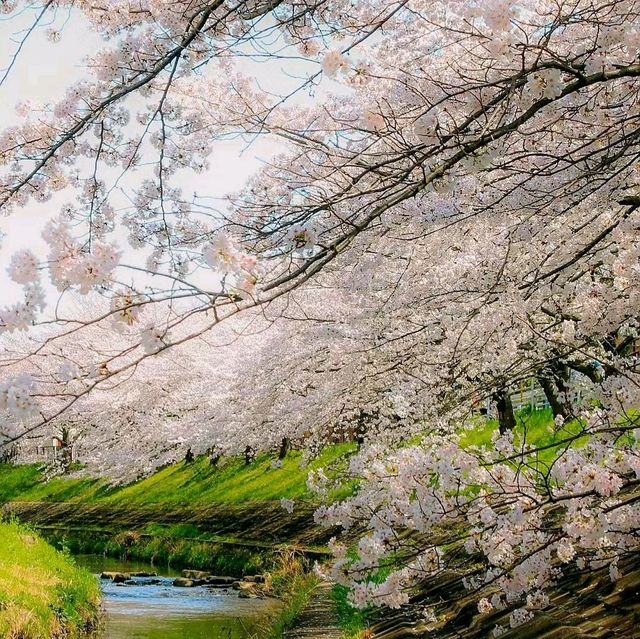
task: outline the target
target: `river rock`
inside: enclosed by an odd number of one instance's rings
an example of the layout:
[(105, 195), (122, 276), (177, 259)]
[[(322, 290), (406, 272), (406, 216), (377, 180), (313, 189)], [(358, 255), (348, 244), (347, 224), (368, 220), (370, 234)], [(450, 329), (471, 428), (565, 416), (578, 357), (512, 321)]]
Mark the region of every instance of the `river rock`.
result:
[(240, 598), (257, 598), (260, 594), (255, 583), (243, 581), (238, 583), (238, 594)]
[(265, 576), (260, 574), (256, 574), (258, 575), (252, 575), (243, 577), (243, 581), (245, 582), (256, 583), (261, 583), (259, 584), (265, 583)]
[(204, 578), (203, 580), (206, 585), (215, 586), (231, 586), (238, 580), (234, 577), (220, 576), (216, 576), (212, 575)]
[(163, 583), (161, 579), (156, 579), (153, 578), (149, 579), (129, 579), (123, 583), (124, 585), (133, 586), (146, 586), (159, 585)]
[(114, 572), (106, 571), (101, 573), (101, 579), (111, 579), (114, 583), (119, 584), (124, 583), (130, 579), (130, 575), (126, 573)]
[(182, 578), (189, 579), (203, 579), (208, 578), (214, 576), (210, 573), (205, 571), (195, 570), (182, 570)]
[(190, 579), (182, 577), (178, 577), (173, 582), (173, 586), (178, 587), (193, 587), (201, 585), (204, 583), (202, 580)]
[(139, 572), (134, 572), (130, 573), (131, 578), (132, 577), (139, 577), (143, 578), (150, 577), (157, 577), (157, 572), (149, 572), (141, 571)]

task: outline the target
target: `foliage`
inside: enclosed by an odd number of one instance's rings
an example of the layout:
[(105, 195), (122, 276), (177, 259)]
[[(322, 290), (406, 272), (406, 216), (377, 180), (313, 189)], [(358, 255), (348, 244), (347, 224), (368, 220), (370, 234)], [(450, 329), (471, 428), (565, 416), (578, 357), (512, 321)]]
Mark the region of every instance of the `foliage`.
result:
[(75, 554), (100, 554), (116, 558), (140, 560), (162, 567), (189, 568), (210, 571), (221, 575), (240, 576), (259, 573), (271, 567), (278, 556), (268, 549), (237, 546), (227, 543), (222, 540), (209, 540), (207, 535), (203, 535), (201, 540), (181, 536), (178, 531), (165, 531), (159, 535), (144, 534), (136, 531), (115, 535), (98, 533), (94, 531), (73, 530), (65, 532), (53, 531), (46, 531), (47, 540), (57, 548), (64, 549)]
[(307, 571), (300, 559), (296, 557), (294, 553), (284, 553), (280, 557), (273, 571), (268, 575), (267, 588), (270, 593), (282, 599), (284, 605), (272, 615), (267, 618), (259, 634), (265, 639), (277, 639), (283, 636), (284, 632), (293, 626), (296, 619), (308, 601), (319, 580), (315, 573)]
[(0, 543), (2, 550), (0, 557), (0, 635), (9, 639), (53, 639), (59, 637), (80, 637), (84, 631), (96, 626), (99, 597), (99, 587), (93, 575), (75, 565), (70, 557), (52, 549), (32, 529), (13, 523), (0, 523)]
[(369, 626), (369, 621), (367, 611), (354, 607), (348, 597), (349, 590), (344, 586), (337, 584), (333, 588), (332, 595), (335, 603), (335, 607), (338, 623), (345, 639), (356, 637), (362, 637)]

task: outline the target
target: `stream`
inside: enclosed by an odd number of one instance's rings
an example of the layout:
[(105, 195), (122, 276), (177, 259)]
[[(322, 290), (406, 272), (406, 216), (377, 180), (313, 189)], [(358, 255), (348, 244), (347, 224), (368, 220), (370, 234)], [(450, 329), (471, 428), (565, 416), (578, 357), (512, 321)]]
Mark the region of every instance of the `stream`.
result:
[(131, 562), (90, 555), (77, 555), (76, 561), (98, 575), (104, 571), (129, 573), (158, 571), (158, 577), (134, 577), (135, 585), (115, 584), (109, 579), (100, 579), (103, 595), (104, 623), (97, 637), (101, 639), (244, 639), (251, 635), (261, 617), (279, 605), (276, 599), (243, 599), (238, 597), (238, 592), (230, 588), (203, 586), (184, 588), (172, 586), (172, 581), (181, 573), (168, 569), (160, 569), (143, 562)]

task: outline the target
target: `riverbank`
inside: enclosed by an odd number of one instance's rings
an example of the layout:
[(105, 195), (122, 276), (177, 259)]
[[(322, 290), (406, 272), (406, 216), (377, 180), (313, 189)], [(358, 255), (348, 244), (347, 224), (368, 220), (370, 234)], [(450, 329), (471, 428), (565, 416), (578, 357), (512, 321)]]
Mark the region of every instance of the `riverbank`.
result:
[(190, 568), (210, 571), (216, 574), (240, 577), (272, 570), (282, 554), (292, 551), (310, 566), (314, 561), (326, 559), (329, 554), (324, 544), (335, 531), (325, 529), (313, 522), (313, 506), (300, 504), (293, 513), (286, 513), (278, 503), (252, 502), (245, 505), (221, 505), (208, 507), (167, 509), (160, 505), (156, 508), (114, 507), (98, 504), (92, 505), (69, 502), (13, 502), (4, 506), (4, 513), (37, 528), (47, 540), (59, 549), (64, 548), (75, 554), (98, 554), (117, 558), (147, 561), (159, 567)]
[(0, 636), (4, 639), (68, 639), (82, 636), (84, 632), (95, 627), (98, 620), (98, 608), (100, 600), (100, 590), (93, 575), (76, 565), (70, 557), (56, 550), (31, 530), (15, 523), (0, 523)]
[[(305, 482), (310, 469), (322, 467), (328, 474), (337, 474), (348, 462), (348, 455), (356, 449), (351, 443), (329, 447), (307, 467), (301, 467), (301, 452), (291, 450), (286, 458), (278, 461), (272, 456), (262, 455), (247, 465), (243, 459), (232, 458), (213, 466), (205, 456), (163, 468), (148, 477), (124, 486), (109, 486), (106, 479), (59, 477), (45, 482), (39, 467), (0, 465), (0, 500), (4, 513), (37, 528), (46, 539), (56, 546), (77, 554), (92, 553), (118, 558), (148, 561), (160, 567), (191, 568), (239, 577), (274, 570), (283, 551), (293, 550), (310, 565), (327, 557), (326, 541), (337, 531), (326, 529), (314, 521), (315, 504)], [(279, 500), (284, 496), (295, 502), (292, 513), (283, 509)]]
[[(294, 624), (318, 582), (317, 576), (308, 570), (308, 564), (303, 558), (292, 551), (279, 553), (270, 563), (271, 572), (265, 574), (259, 588), (259, 596), (266, 595), (267, 601), (258, 600), (255, 605), (236, 603), (238, 595), (224, 589), (209, 602), (209, 593), (200, 593), (201, 588), (171, 588), (173, 578), (150, 580), (160, 582), (112, 589), (111, 597), (106, 597), (106, 619), (100, 625), (101, 637), (129, 637), (131, 632), (143, 632), (140, 636), (164, 636), (167, 627), (174, 628), (177, 638), (186, 628), (191, 635), (197, 630), (207, 637), (212, 625), (224, 629), (224, 636), (244, 637), (251, 628), (250, 635), (267, 639), (278, 639)], [(98, 610), (101, 605), (100, 588), (94, 574), (81, 566), (89, 566), (86, 556), (76, 559), (51, 547), (31, 529), (16, 523), (0, 523), (0, 636), (4, 639), (79, 639), (93, 634), (98, 625)], [(148, 622), (144, 629), (140, 624), (140, 605), (146, 608), (156, 605), (158, 610), (147, 612)], [(167, 591), (175, 593), (178, 598), (172, 607)], [(168, 615), (160, 630), (157, 615)], [(229, 602), (234, 606), (234, 615), (226, 614)], [(141, 590), (141, 595), (137, 600), (130, 592)], [(135, 615), (128, 610), (132, 606), (136, 609)], [(235, 619), (240, 611), (244, 619)]]
[[(221, 504), (244, 504), (248, 501), (279, 502), (281, 498), (306, 501), (314, 498), (306, 483), (308, 472), (321, 467), (330, 477), (345, 469), (348, 462), (348, 456), (357, 449), (353, 442), (328, 446), (317, 457), (305, 465), (302, 451), (289, 451), (284, 459), (278, 460), (273, 454), (263, 453), (247, 464), (243, 457), (223, 458), (213, 465), (206, 456), (200, 456), (188, 463), (184, 461), (158, 469), (150, 475), (127, 483), (114, 485), (108, 477), (97, 478), (76, 473), (47, 479), (40, 464), (12, 465), (0, 463), (0, 501), (77, 502), (114, 507), (141, 508), (151, 504), (157, 509), (161, 505), (168, 510), (177, 505), (186, 506)], [(339, 497), (350, 492), (348, 484), (330, 496)]]
[[(105, 480), (63, 476), (45, 484), (37, 467), (0, 466), (0, 503), (5, 511), (38, 529), (49, 542), (75, 553), (94, 553), (119, 559), (147, 561), (160, 568), (192, 568), (240, 578), (247, 575), (267, 574), (275, 588), (268, 593), (283, 603), (256, 635), (264, 639), (290, 638), (312, 632), (325, 637), (328, 627), (344, 639), (402, 639), (420, 635), (440, 639), (481, 639), (490, 636), (496, 623), (507, 628), (510, 608), (488, 616), (479, 614), (476, 594), (467, 592), (459, 575), (443, 573), (414, 585), (410, 603), (397, 610), (356, 610), (348, 604), (346, 588), (337, 585), (319, 592), (311, 564), (328, 559), (327, 541), (337, 530), (326, 530), (313, 517), (317, 504), (306, 485), (307, 470), (322, 467), (330, 477), (338, 477), (356, 446), (340, 445), (327, 448), (309, 466), (301, 467), (301, 453), (291, 451), (280, 466), (274, 455), (263, 455), (247, 464), (241, 459), (229, 459), (222, 465), (211, 465), (206, 457), (175, 464), (125, 486), (110, 487)], [(579, 628), (580, 636), (591, 639), (606, 635), (633, 639), (639, 606), (628, 602), (640, 601), (640, 569), (637, 558), (619, 565), (623, 577), (614, 583), (603, 572), (566, 575), (549, 589), (552, 607), (516, 629), (507, 630), (506, 638), (539, 639), (539, 628), (546, 628), (545, 639), (573, 636), (572, 629)], [(550, 410), (524, 415), (516, 434), (544, 448), (539, 463), (545, 463), (557, 437)], [(465, 431), (464, 446), (490, 446), (497, 426), (492, 420), (479, 420), (475, 427)], [(295, 502), (291, 513), (280, 505), (282, 495)], [(355, 487), (347, 482), (334, 488), (346, 494)], [(341, 538), (349, 545), (358, 533), (352, 530)], [(295, 559), (295, 571), (286, 566), (290, 557)], [(438, 623), (424, 613), (434, 609)], [(579, 437), (573, 445), (582, 445)]]
[(318, 578), (311, 570), (314, 561), (328, 558), (329, 554), (324, 544), (332, 533), (313, 522), (313, 504), (298, 503), (293, 513), (286, 512), (277, 501), (268, 501), (207, 506), (170, 507), (166, 504), (148, 505), (113, 506), (101, 503), (57, 502), (42, 501), (38, 502), (12, 502), (5, 505), (5, 511), (39, 529), (49, 542), (74, 554), (89, 553), (127, 560), (149, 561), (162, 574), (167, 567), (171, 569), (194, 568), (239, 578), (259, 573), (268, 575), (268, 594), (283, 603), (263, 619), (256, 635), (266, 639), (279, 639), (285, 631), (293, 626), (298, 615), (307, 603)]

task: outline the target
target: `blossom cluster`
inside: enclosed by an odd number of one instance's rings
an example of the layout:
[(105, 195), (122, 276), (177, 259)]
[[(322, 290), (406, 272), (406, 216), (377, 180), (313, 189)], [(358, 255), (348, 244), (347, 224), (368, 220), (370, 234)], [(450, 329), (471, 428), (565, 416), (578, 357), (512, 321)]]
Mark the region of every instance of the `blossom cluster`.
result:
[[(329, 576), (352, 589), (350, 597), (354, 605), (400, 605), (406, 600), (412, 582), (438, 575), (456, 555), (437, 544), (443, 528), (454, 528), (456, 537), (464, 539), (464, 548), (476, 561), (482, 560), (485, 571), (464, 577), (465, 586), (479, 594), (478, 610), (482, 614), (511, 607), (510, 625), (514, 627), (527, 621), (535, 611), (549, 604), (545, 590), (555, 583), (568, 563), (593, 569), (609, 566), (612, 581), (619, 578), (619, 558), (637, 547), (637, 533), (640, 516), (638, 505), (624, 496), (638, 479), (637, 423), (627, 423), (622, 415), (618, 426), (603, 422), (598, 411), (579, 430), (588, 443), (579, 447), (570, 446), (575, 439), (567, 429), (558, 433), (552, 459), (541, 466), (537, 447), (518, 440), (513, 433), (495, 436), (491, 448), (463, 445), (464, 435), (457, 441), (439, 436), (426, 437), (419, 446), (402, 447), (394, 452), (372, 444), (351, 460), (351, 473), (361, 481), (355, 496), (317, 511), (316, 520), (328, 526), (367, 527), (369, 532), (359, 540), (356, 559), (349, 558), (340, 547), (334, 548), (335, 559)], [(383, 584), (372, 578), (381, 567), (397, 566)], [(404, 565), (399, 557), (414, 557)], [(494, 594), (480, 596), (486, 590)]]

